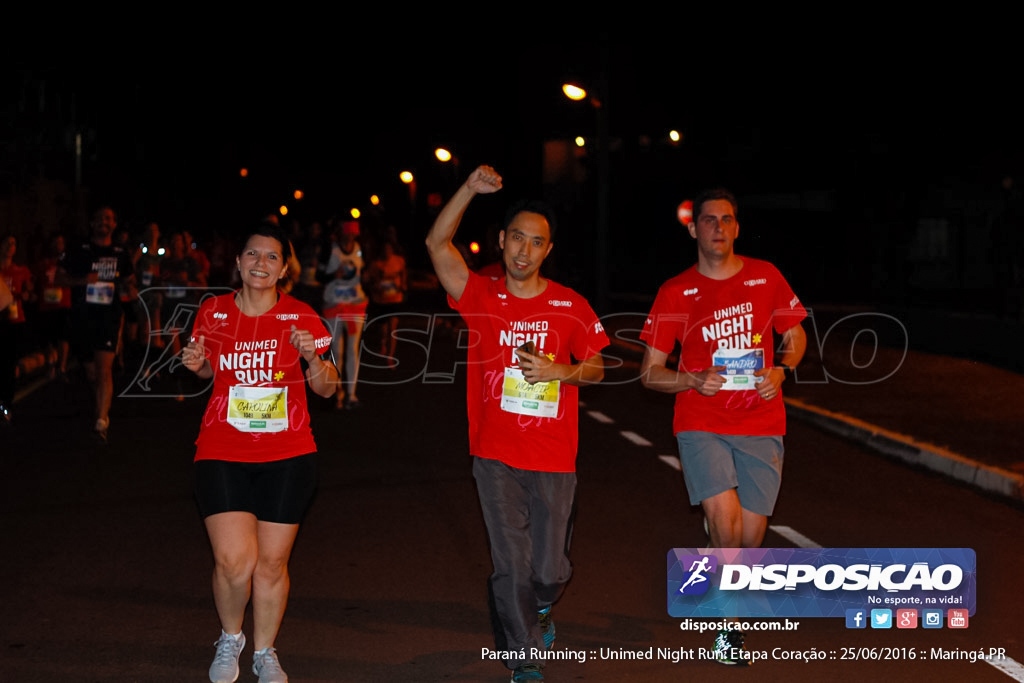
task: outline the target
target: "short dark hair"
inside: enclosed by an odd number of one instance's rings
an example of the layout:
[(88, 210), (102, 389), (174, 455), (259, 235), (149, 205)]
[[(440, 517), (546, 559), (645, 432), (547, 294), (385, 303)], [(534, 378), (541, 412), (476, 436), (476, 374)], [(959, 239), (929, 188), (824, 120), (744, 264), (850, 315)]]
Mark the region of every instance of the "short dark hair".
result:
[(278, 225), (268, 220), (264, 220), (251, 228), (242, 231), (240, 244), (243, 251), (245, 246), (253, 236), (259, 236), (271, 238), (277, 240), (281, 245), (282, 257), (286, 262), (292, 257), (291, 245), (290, 241), (282, 228)]
[(736, 199), (732, 192), (722, 187), (718, 187), (705, 190), (699, 193), (694, 201), (695, 219), (698, 218), (702, 210), (703, 206), (707, 201), (722, 200), (729, 202), (733, 209), (734, 215), (738, 214), (738, 204)]
[(519, 213), (526, 212), (538, 214), (544, 217), (548, 223), (549, 227), (549, 242), (554, 243), (557, 223), (553, 208), (545, 201), (533, 199), (522, 199), (511, 205), (506, 212), (502, 228), (505, 231)]

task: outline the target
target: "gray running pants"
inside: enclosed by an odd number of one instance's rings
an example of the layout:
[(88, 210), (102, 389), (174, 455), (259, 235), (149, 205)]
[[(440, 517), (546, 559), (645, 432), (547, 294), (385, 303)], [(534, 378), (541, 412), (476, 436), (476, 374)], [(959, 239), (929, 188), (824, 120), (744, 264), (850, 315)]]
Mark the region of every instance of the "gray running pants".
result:
[(557, 602), (573, 572), (568, 556), (575, 505), (576, 474), (543, 472), (517, 469), (496, 460), (474, 457), (473, 469), (483, 515), (488, 534), (494, 571), (489, 580), (492, 614), (495, 630), (496, 650), (523, 652), (525, 658), (505, 659), (505, 665), (511, 669), (529, 661), (530, 648), (545, 649), (538, 622), (538, 611)]

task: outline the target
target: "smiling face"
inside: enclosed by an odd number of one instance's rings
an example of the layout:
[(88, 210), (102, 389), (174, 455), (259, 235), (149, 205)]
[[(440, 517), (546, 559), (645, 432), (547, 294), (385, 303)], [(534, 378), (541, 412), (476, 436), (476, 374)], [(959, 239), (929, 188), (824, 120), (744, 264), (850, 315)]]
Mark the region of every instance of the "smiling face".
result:
[(113, 234), (117, 227), (117, 220), (116, 215), (112, 209), (108, 207), (101, 207), (94, 215), (91, 225), (93, 242), (97, 244), (110, 244)]
[(499, 234), (499, 245), (503, 253), (503, 259), (508, 276), (519, 281), (526, 281), (536, 276), (542, 263), (553, 247), (550, 237), (550, 229), (547, 219), (543, 215), (523, 210), (515, 216), (506, 229)]
[(244, 287), (261, 290), (274, 288), (280, 278), (284, 276), (287, 269), (287, 263), (284, 257), (281, 243), (276, 238), (260, 235), (252, 235), (248, 240), (242, 252), (236, 259), (242, 281)]

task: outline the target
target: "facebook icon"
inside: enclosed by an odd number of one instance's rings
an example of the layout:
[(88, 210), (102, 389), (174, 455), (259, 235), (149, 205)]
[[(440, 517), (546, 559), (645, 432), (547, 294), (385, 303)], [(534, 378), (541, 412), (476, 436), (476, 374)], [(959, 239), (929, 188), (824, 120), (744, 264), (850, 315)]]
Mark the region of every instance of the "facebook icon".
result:
[(866, 612), (864, 609), (846, 609), (846, 628), (861, 629), (866, 628), (867, 623)]

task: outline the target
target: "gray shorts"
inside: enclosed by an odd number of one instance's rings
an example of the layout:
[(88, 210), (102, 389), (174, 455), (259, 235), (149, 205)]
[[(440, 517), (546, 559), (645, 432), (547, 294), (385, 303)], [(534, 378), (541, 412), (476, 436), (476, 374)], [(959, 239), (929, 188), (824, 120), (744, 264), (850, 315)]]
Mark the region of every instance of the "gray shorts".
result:
[(698, 505), (704, 500), (730, 489), (736, 488), (742, 508), (764, 516), (770, 516), (773, 512), (780, 488), (784, 449), (782, 436), (749, 436), (723, 435), (698, 431), (687, 431), (676, 434), (684, 478), (691, 504)]

